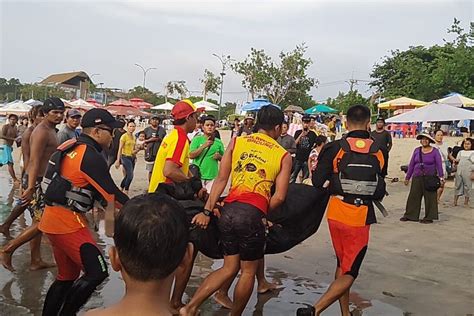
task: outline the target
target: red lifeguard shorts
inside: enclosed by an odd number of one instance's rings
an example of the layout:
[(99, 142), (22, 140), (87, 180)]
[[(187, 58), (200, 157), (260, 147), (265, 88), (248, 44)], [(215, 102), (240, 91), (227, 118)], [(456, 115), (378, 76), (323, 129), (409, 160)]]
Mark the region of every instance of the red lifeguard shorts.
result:
[(347, 274), (357, 278), (361, 264), (367, 250), (369, 235), (370, 225), (367, 225), (359, 227), (350, 226), (337, 221), (328, 219), (328, 225), (333, 245), (337, 258), (338, 266), (342, 271), (343, 274)]

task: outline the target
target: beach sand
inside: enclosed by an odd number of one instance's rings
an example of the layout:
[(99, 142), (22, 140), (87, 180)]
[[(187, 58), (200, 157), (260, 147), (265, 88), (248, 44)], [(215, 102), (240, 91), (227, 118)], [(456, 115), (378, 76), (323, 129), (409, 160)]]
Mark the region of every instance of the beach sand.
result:
[[(383, 202), (390, 215), (384, 219), (377, 211), (378, 223), (372, 226), (368, 252), (362, 265), (359, 277), (352, 288), (351, 301), (364, 311), (362, 315), (466, 315), (474, 313), (474, 295), (473, 278), (474, 264), (473, 217), (474, 209), (461, 206), (453, 207), (453, 181), (449, 180), (440, 205), (440, 220), (428, 225), (411, 222), (402, 223), (398, 219), (403, 215), (409, 188), (403, 185), (404, 174), (400, 170), (400, 165), (407, 164), (414, 149), (420, 143), (413, 139), (394, 139), (394, 145), (391, 153), (389, 167), (389, 178), (398, 177), (401, 181), (394, 183), (388, 183), (389, 196)], [(301, 279), (312, 280), (320, 287), (316, 292), (320, 295), (331, 281), (335, 270), (336, 262), (325, 219), (318, 232), (307, 240), (284, 254), (266, 256), (268, 274), (277, 279), (290, 279), (296, 282)], [(145, 192), (148, 185), (143, 156), (139, 156), (130, 192), (132, 196)], [(193, 279), (205, 277), (209, 271), (209, 266), (218, 267), (222, 261), (213, 262), (203, 257), (207, 265), (206, 270), (198, 265), (194, 271)], [(316, 293), (303, 291), (294, 295), (300, 295), (299, 301), (311, 302), (317, 298)], [(29, 247), (21, 247), (25, 249), (16, 256), (22, 256), (21, 262), (26, 266), (29, 258)], [(102, 288), (103, 292), (123, 286), (114, 279)], [(16, 273), (15, 277), (27, 282), (29, 272), (24, 269)], [(264, 313), (270, 315), (287, 315), (291, 313), (278, 310), (278, 300), (274, 311)], [(112, 167), (112, 174), (117, 184), (121, 181), (121, 172)], [(9, 272), (0, 268), (0, 280), (9, 281)], [(230, 131), (220, 131), (225, 145), (229, 142)], [(333, 306), (327, 315), (338, 315), (338, 307)], [(452, 145), (461, 138), (446, 138), (447, 142)], [(385, 306), (394, 306), (398, 312), (390, 312)], [(40, 296), (43, 301), (46, 288), (42, 288)], [(51, 282), (52, 276), (49, 271), (45, 278)], [(6, 294), (0, 294), (4, 301), (8, 301)], [(6, 240), (0, 236), (0, 243), (4, 244)], [(110, 244), (111, 239), (104, 239), (106, 244)], [(6, 166), (0, 172), (7, 174)], [(207, 312), (203, 315), (218, 315)], [(296, 309), (292, 307), (293, 314)]]

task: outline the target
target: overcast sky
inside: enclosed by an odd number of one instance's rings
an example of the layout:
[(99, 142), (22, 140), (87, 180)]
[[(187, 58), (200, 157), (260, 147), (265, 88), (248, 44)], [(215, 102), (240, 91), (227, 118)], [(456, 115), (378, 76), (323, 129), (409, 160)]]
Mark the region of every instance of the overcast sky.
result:
[[(320, 81), (320, 86), (310, 91), (317, 101), (336, 96), (339, 91), (347, 91), (349, 86), (345, 81), (351, 78), (367, 80), (374, 64), (393, 49), (406, 49), (412, 45), (425, 45), (442, 44), (442, 38), (449, 38), (445, 32), (455, 17), (461, 20), (465, 29), (473, 18), (473, 1), (467, 1), (344, 1), (156, 1), (40, 1), (0, 0), (0, 48), (0, 77), (17, 77), (22, 82), (36, 82), (53, 73), (84, 70), (90, 75), (99, 73), (91, 79), (96, 83), (103, 82), (106, 87), (126, 89), (142, 84), (144, 74), (134, 63), (157, 68), (148, 72), (146, 87), (156, 92), (162, 92), (165, 82), (172, 80), (185, 80), (189, 89), (197, 94), (203, 89), (199, 81), (206, 67), (216, 73), (220, 72), (220, 61), (211, 54), (228, 54), (238, 60), (244, 59), (252, 47), (263, 49), (275, 59), (281, 50), (288, 51), (304, 41), (308, 47), (307, 55), (314, 61), (308, 73)], [(224, 83), (224, 101), (246, 101), (247, 94), (241, 83), (241, 77), (229, 70)], [(355, 86), (365, 95), (371, 95), (365, 82)]]

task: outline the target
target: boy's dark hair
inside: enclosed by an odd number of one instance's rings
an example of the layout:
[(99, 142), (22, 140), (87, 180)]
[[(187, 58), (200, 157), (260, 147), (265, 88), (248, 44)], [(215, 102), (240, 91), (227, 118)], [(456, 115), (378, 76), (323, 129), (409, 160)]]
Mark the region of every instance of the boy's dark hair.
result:
[(371, 115), (370, 109), (366, 106), (362, 105), (353, 105), (348, 109), (347, 114), (347, 121), (350, 123), (354, 124), (359, 125), (367, 123), (370, 119)]
[(215, 117), (211, 115), (206, 115), (208, 116), (202, 116), (200, 119), (201, 123), (204, 124), (206, 120), (207, 122), (208, 120), (214, 122), (212, 123), (216, 123), (216, 121)]
[(165, 278), (175, 271), (182, 260), (186, 250), (189, 238), (189, 228), (184, 209), (172, 198), (164, 194), (152, 193), (137, 196), (128, 201), (122, 208), (115, 221), (114, 240), (122, 266), (131, 277), (140, 281), (160, 280)]
[(443, 134), (444, 136), (444, 132), (440, 129), (436, 129), (433, 133), (434, 137), (440, 130)]
[(273, 105), (265, 105), (258, 111), (255, 126), (257, 130), (262, 129), (267, 131), (272, 130), (276, 126), (281, 125), (284, 121), (284, 114), (280, 109)]
[(126, 125), (128, 126), (128, 125), (132, 123), (136, 125), (135, 120), (131, 119), (129, 120), (128, 120)]
[(15, 117), (18, 121), (19, 116), (18, 118), (18, 115), (12, 113), (10, 114), (9, 114), (7, 118), (9, 119), (13, 117)]
[(142, 135), (142, 134), (146, 136), (146, 133), (144, 131), (140, 131), (138, 134), (138, 135)]
[(315, 142), (315, 146), (320, 146), (322, 144), (326, 143), (327, 139), (327, 137), (323, 135), (318, 135), (317, 137), (316, 135)]
[(287, 121), (283, 121), (282, 125), (286, 125), (289, 126), (289, 123)]

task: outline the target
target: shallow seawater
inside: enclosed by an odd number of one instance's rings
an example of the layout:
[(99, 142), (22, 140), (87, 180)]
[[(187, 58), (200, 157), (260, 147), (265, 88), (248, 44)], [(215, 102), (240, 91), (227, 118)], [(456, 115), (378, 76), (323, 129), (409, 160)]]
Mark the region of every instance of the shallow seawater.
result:
[[(55, 269), (32, 272), (28, 270), (30, 257), (28, 245), (24, 245), (17, 250), (13, 258), (13, 264), (16, 270), (14, 274), (0, 267), (0, 315), (40, 315), (45, 295), (55, 276)], [(297, 308), (312, 304), (320, 295), (326, 291), (328, 285), (312, 280), (289, 274), (268, 266), (266, 274), (269, 279), (281, 284), (280, 289), (271, 293), (260, 295), (253, 294), (243, 315), (296, 315)], [(84, 308), (88, 309), (111, 305), (120, 299), (124, 293), (124, 287), (119, 273), (110, 270), (110, 276), (91, 298)], [(362, 315), (404, 315), (403, 311), (397, 308), (379, 301), (362, 298), (356, 293), (351, 293), (352, 307), (360, 310)], [(198, 255), (191, 279), (185, 294), (185, 301), (194, 293), (205, 276), (222, 265), (222, 260), (212, 260), (202, 255)], [(18, 199), (18, 190), (13, 189), (6, 170), (0, 170), (0, 221), (3, 222), (9, 214), (12, 206)], [(98, 230), (96, 236), (98, 245), (103, 251), (108, 259), (107, 248), (114, 241), (105, 235), (105, 223), (102, 215), (94, 221), (90, 218), (93, 227), (96, 223)], [(222, 308), (210, 298), (201, 307), (201, 315), (228, 315), (229, 311)], [(26, 213), (16, 220), (11, 229), (12, 236), (16, 236), (31, 223), (30, 215)], [(52, 261), (51, 250), (47, 240), (43, 239), (42, 253), (45, 260)], [(339, 315), (339, 305), (335, 304), (323, 315)], [(0, 244), (5, 244), (8, 240), (0, 234)]]

